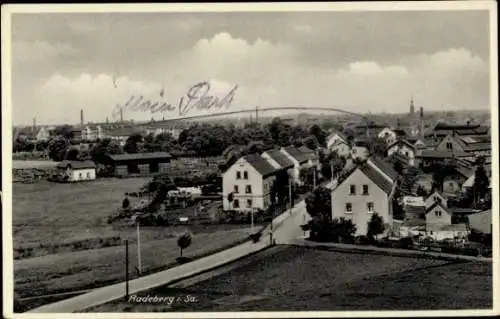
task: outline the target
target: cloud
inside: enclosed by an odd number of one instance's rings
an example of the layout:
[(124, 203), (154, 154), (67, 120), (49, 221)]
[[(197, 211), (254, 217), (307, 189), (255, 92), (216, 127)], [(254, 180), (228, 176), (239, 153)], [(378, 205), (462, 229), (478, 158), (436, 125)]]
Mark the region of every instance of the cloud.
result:
[[(388, 111), (401, 112), (407, 110), (409, 97), (413, 94), (418, 106), (436, 110), (441, 104), (450, 109), (465, 106), (471, 109), (489, 107), (489, 70), (486, 62), (462, 47), (423, 55), (409, 56), (394, 64), (383, 64), (377, 61), (354, 61), (341, 67), (316, 67), (300, 61), (293, 46), (259, 39), (251, 43), (243, 39), (234, 37), (228, 31), (197, 41), (191, 48), (172, 55), (161, 64), (143, 71), (142, 76), (123, 76), (117, 79), (117, 89), (113, 85), (113, 77), (108, 74), (82, 74), (76, 77), (53, 75), (37, 88), (34, 94), (40, 107), (37, 117), (58, 118), (58, 122), (77, 122), (80, 108), (84, 108), (87, 120), (102, 121), (111, 114), (117, 103), (124, 103), (132, 95), (143, 95), (146, 99), (160, 100), (159, 92), (164, 88), (165, 100), (175, 105), (193, 84), (208, 81), (211, 85), (210, 95), (222, 97), (234, 86), (239, 85), (231, 109), (249, 109), (258, 106), (333, 106), (346, 108), (359, 113)], [(141, 112), (129, 113), (125, 117), (137, 119), (149, 119), (152, 115)], [(20, 110), (19, 118), (26, 114)]]
[(66, 43), (50, 43), (43, 41), (36, 41), (31, 43), (27, 42), (14, 42), (13, 45), (13, 57), (15, 61), (27, 63), (42, 62), (48, 60), (52, 60), (58, 57), (65, 56), (72, 56), (77, 55), (78, 51), (70, 45)]

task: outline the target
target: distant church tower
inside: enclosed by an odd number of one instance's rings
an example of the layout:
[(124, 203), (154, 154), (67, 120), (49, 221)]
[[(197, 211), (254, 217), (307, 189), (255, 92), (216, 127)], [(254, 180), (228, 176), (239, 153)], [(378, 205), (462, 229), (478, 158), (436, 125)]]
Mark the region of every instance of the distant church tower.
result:
[(413, 97), (412, 96), (410, 103), (410, 115), (414, 115), (415, 110), (414, 105)]

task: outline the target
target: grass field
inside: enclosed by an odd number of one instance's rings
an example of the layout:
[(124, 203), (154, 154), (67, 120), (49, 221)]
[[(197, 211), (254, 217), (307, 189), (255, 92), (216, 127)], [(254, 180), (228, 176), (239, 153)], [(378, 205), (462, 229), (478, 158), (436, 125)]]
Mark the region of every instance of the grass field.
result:
[(145, 304), (129, 303), (122, 300), (106, 304), (89, 310), (93, 312), (113, 312), (130, 311), (135, 312), (204, 311), (299, 311), (412, 310), (487, 309), (492, 307), (492, 264), (480, 263), (452, 263), (438, 260), (407, 258), (365, 254), (341, 253), (302, 247), (289, 247), (269, 257), (258, 259), (237, 269), (186, 288), (176, 288), (162, 287), (138, 294), (142, 296), (172, 296), (190, 300), (193, 302), (175, 302), (172, 307), (161, 304)]
[[(15, 290), (19, 298), (99, 286), (105, 283), (122, 280), (124, 269), (124, 240), (129, 239), (130, 245), (131, 270), (137, 265), (136, 254), (136, 229), (121, 223), (107, 224), (107, 216), (120, 206), (126, 192), (136, 191), (149, 179), (143, 178), (133, 179), (107, 179), (75, 184), (60, 184), (41, 181), (33, 184), (13, 184), (13, 245), (15, 250), (27, 248), (34, 250), (31, 258), (25, 258), (14, 261), (14, 272)], [(188, 257), (202, 254), (223, 248), (247, 237), (246, 225), (195, 225), (193, 226), (158, 227), (141, 227), (141, 241), (143, 270), (150, 270), (164, 267), (174, 262), (179, 253), (176, 243), (176, 236), (188, 228), (193, 234), (193, 243), (185, 252)], [(113, 236), (117, 237), (119, 246), (73, 251), (69, 245), (66, 250), (52, 253), (40, 244), (51, 245), (61, 245), (87, 239), (106, 239)]]
[(12, 163), (12, 168), (17, 169), (31, 169), (36, 168), (40, 169), (47, 168), (55, 168), (58, 163), (50, 160), (13, 160)]

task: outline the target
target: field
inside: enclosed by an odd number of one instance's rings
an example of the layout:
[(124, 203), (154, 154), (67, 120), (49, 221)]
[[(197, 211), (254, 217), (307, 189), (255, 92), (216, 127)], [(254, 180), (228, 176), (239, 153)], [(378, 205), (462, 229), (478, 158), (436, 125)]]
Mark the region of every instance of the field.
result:
[[(13, 246), (18, 259), (14, 261), (14, 276), (16, 297), (22, 298), (95, 287), (103, 284), (124, 280), (124, 240), (128, 239), (130, 243), (130, 268), (132, 272), (137, 264), (136, 228), (120, 223), (107, 224), (107, 216), (120, 206), (126, 192), (136, 191), (148, 180), (143, 178), (135, 179), (108, 179), (76, 184), (59, 184), (42, 181), (32, 184), (13, 184)], [(141, 227), (141, 240), (142, 266), (146, 272), (165, 268), (174, 264), (179, 253), (176, 243), (176, 237), (182, 232), (187, 229), (193, 233), (193, 244), (185, 250), (186, 257), (194, 257), (227, 247), (246, 238), (248, 234), (248, 226), (240, 225), (196, 225), (192, 226), (158, 227)], [(92, 240), (97, 246), (82, 249), (81, 244), (85, 240)], [(28, 250), (30, 254), (19, 255)]]
[(12, 163), (12, 168), (15, 169), (31, 169), (36, 168), (40, 169), (47, 168), (55, 168), (58, 163), (50, 160), (13, 160)]
[(89, 310), (93, 312), (113, 312), (128, 311), (137, 312), (168, 311), (310, 311), (403, 310), (492, 309), (492, 266), (486, 263), (456, 262), (377, 255), (334, 252), (303, 247), (288, 247), (269, 256), (258, 258), (239, 268), (185, 288), (162, 287), (139, 294), (137, 296), (172, 296), (187, 299), (192, 302), (176, 302), (170, 307), (164, 304), (151, 304), (129, 303), (122, 300), (106, 304)]

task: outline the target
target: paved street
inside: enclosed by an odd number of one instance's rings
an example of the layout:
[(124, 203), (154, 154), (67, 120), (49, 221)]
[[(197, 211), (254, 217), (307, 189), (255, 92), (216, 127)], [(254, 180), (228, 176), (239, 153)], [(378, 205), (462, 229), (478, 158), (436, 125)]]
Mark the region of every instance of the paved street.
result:
[[(129, 293), (131, 294), (161, 286), (180, 279), (189, 277), (199, 273), (241, 258), (264, 249), (270, 245), (270, 229), (268, 226), (264, 231), (261, 240), (257, 243), (247, 242), (232, 248), (223, 251), (185, 264), (177, 267), (133, 280), (129, 282)], [(96, 289), (88, 293), (37, 308), (28, 312), (30, 313), (69, 313), (105, 303), (125, 296), (126, 286), (124, 282), (112, 285)], [(277, 244), (282, 244), (287, 243), (294, 238), (301, 237), (302, 231), (299, 226), (304, 222), (305, 210), (305, 202), (301, 201), (292, 208), (292, 215), (288, 210), (273, 220), (273, 236)]]

